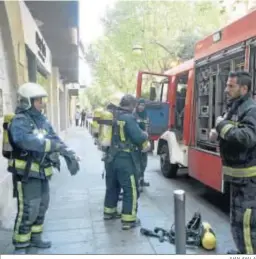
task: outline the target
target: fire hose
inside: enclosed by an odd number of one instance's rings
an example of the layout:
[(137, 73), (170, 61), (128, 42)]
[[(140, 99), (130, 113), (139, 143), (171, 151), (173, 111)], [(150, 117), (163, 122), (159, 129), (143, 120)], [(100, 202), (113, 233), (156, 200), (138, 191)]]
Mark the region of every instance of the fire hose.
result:
[[(201, 214), (197, 212), (196, 212), (190, 221), (187, 223), (186, 228), (186, 245), (189, 246), (198, 247), (200, 246), (207, 250), (212, 250), (216, 248), (216, 237), (209, 223), (203, 222), (202, 221)], [(165, 241), (167, 241), (172, 244), (175, 244), (175, 227), (173, 224), (170, 230), (166, 230), (162, 228), (158, 227), (155, 227), (153, 231), (149, 229), (143, 228), (140, 229), (140, 233), (143, 235), (150, 237), (154, 237), (158, 238), (161, 243)]]

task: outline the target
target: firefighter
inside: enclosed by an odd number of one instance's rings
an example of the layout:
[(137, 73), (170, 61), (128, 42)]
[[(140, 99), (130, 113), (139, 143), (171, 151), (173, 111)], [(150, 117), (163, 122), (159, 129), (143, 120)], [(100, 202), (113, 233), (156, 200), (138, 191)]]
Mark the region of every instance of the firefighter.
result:
[[(147, 132), (148, 130), (148, 118), (145, 105), (145, 100), (142, 98), (140, 98), (136, 107), (134, 114), (140, 127), (142, 130)], [(140, 162), (139, 181), (139, 188), (141, 193), (143, 191), (143, 187), (148, 187), (149, 185), (149, 183), (144, 181), (144, 174), (147, 166), (148, 158), (147, 152), (141, 152), (141, 150), (140, 149), (138, 157), (140, 158)]]
[(228, 251), (228, 254), (256, 254), (256, 204), (255, 200), (256, 194), (256, 105), (253, 99), (251, 98), (252, 88), (251, 76), (247, 72), (241, 71), (230, 72), (226, 85), (225, 92), (228, 96), (228, 108), (226, 113), (216, 119), (216, 129), (210, 133), (210, 139), (215, 140), (218, 136), (223, 168), (224, 180), (230, 184), (231, 194), (231, 215), (230, 219), (232, 235), (236, 245), (237, 250)]
[[(79, 168), (74, 152), (68, 151), (67, 147), (54, 132), (50, 124), (46, 118), (42, 113), (44, 106), (44, 98), (47, 97), (47, 93), (43, 87), (34, 83), (27, 83), (20, 86), (18, 90), (18, 104), (15, 114), (10, 123), (5, 129), (9, 129), (5, 136), (9, 136), (10, 145), (8, 146), (5, 138), (3, 149), (3, 153), (8, 160), (8, 171), (13, 174), (14, 195), (17, 199), (18, 209), (14, 227), (13, 238), (13, 244), (15, 248), (14, 254), (25, 254), (28, 247), (47, 248), (51, 248), (51, 242), (42, 240), (42, 235), (44, 219), (49, 203), (49, 180), (52, 175), (52, 165), (59, 169), (60, 166), (58, 153), (64, 156), (67, 162), (69, 160), (68, 166), (71, 174), (75, 174)], [(8, 157), (7, 155), (10, 150), (12, 150)]]
[[(104, 205), (104, 219), (113, 219), (121, 217), (122, 225), (122, 230), (128, 230), (141, 224), (137, 216), (137, 201), (139, 196), (138, 189), (138, 176), (137, 172), (140, 165), (137, 162), (136, 158), (136, 153), (139, 148), (148, 138), (148, 134), (140, 129), (133, 114), (132, 113), (136, 105), (136, 98), (131, 95), (125, 95), (121, 100), (118, 108), (115, 112), (114, 115), (111, 146), (109, 148), (105, 158), (106, 174), (106, 191)], [(120, 187), (123, 191), (123, 200), (122, 213), (120, 216), (117, 210), (118, 197), (120, 192)]]

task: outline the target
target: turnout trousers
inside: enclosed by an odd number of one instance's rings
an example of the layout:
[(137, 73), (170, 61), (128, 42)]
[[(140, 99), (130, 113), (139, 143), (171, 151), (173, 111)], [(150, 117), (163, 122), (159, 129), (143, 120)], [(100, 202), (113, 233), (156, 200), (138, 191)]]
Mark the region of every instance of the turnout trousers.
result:
[(230, 218), (232, 235), (235, 243), (240, 253), (245, 254), (256, 254), (256, 192), (256, 178), (239, 178), (236, 182), (232, 181), (231, 184), (231, 209)]
[(23, 248), (28, 247), (33, 240), (37, 240), (41, 238), (41, 234), (43, 230), (43, 226), (45, 215), (49, 205), (49, 184), (48, 180), (44, 180), (33, 178), (29, 178), (27, 182), (22, 182), (20, 178), (15, 183), (14, 189), (16, 189), (17, 197), (17, 214), (14, 226), (13, 237), (13, 245), (17, 248)]
[(104, 205), (104, 213), (107, 214), (117, 213), (117, 206), (120, 190), (123, 189), (123, 199), (121, 220), (124, 222), (132, 222), (136, 221), (137, 217), (137, 202), (139, 193), (138, 190), (138, 176), (134, 162), (130, 154), (123, 154), (119, 153), (111, 163), (106, 164), (106, 191)]

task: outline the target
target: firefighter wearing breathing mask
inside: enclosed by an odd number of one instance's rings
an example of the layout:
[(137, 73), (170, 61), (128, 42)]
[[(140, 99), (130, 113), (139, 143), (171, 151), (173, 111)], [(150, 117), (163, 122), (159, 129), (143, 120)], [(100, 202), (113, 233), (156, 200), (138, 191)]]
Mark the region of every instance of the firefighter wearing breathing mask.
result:
[[(9, 124), (4, 129), (8, 129), (8, 134), (5, 135), (3, 147), (3, 154), (8, 160), (8, 171), (13, 174), (14, 196), (17, 198), (18, 208), (13, 235), (13, 244), (15, 248), (14, 254), (25, 254), (28, 247), (47, 248), (51, 248), (51, 242), (42, 240), (42, 235), (44, 219), (49, 203), (49, 180), (52, 175), (52, 167), (60, 168), (58, 154), (62, 155), (67, 161), (73, 161), (73, 167), (70, 174), (75, 174), (79, 169), (79, 165), (74, 152), (69, 151), (66, 146), (55, 133), (52, 127), (46, 118), (42, 113), (45, 105), (43, 99), (47, 97), (47, 93), (43, 87), (34, 83), (25, 83), (18, 88), (18, 104), (15, 113), (12, 117), (9, 114)], [(9, 148), (8, 148), (7, 136), (9, 136)], [(70, 170), (71, 164), (67, 164)]]
[[(106, 178), (106, 190), (104, 206), (104, 219), (108, 220), (122, 217), (121, 218), (123, 230), (127, 230), (140, 225), (140, 221), (137, 218), (137, 201), (139, 196), (138, 189), (138, 171), (140, 166), (137, 162), (136, 157), (137, 151), (148, 138), (148, 134), (140, 129), (135, 117), (132, 113), (136, 105), (136, 98), (131, 95), (125, 95), (121, 100), (119, 106), (115, 111), (113, 117), (113, 123), (111, 127), (111, 138), (110, 145), (107, 149), (105, 158)], [(123, 199), (122, 214), (120, 215), (117, 211), (117, 205), (120, 191), (120, 187), (123, 191)], [(100, 140), (104, 145), (104, 137)]]

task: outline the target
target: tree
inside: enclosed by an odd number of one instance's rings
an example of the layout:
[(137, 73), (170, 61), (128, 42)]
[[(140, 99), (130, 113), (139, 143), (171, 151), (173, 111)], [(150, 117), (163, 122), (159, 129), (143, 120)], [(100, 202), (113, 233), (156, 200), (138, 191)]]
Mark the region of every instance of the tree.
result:
[[(119, 90), (123, 92), (135, 92), (136, 84), (136, 74), (138, 70), (144, 70), (158, 72), (162, 73), (172, 67), (173, 61), (183, 61), (189, 59), (193, 56), (194, 45), (198, 40), (215, 31), (225, 23), (225, 17), (220, 15), (220, 11), (218, 6), (215, 1), (188, 2), (182, 1), (118, 1), (114, 9), (108, 10), (105, 16), (102, 20), (104, 27), (105, 34), (88, 48), (86, 59), (92, 68), (95, 87), (100, 89), (98, 93), (106, 94), (108, 92)], [(132, 49), (135, 44), (140, 44), (143, 48), (142, 54), (138, 57), (132, 53)]]

